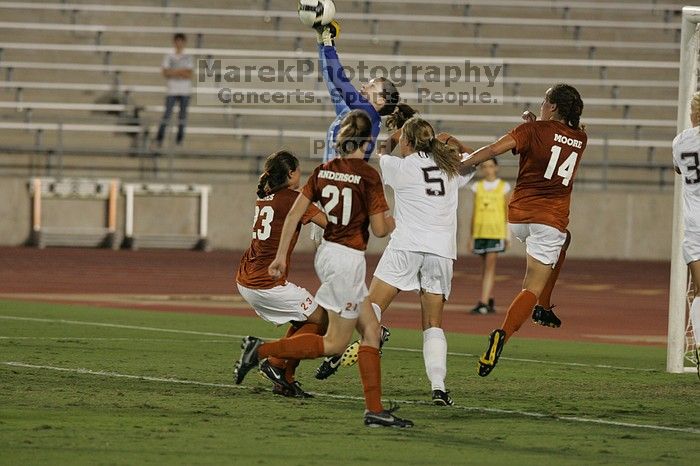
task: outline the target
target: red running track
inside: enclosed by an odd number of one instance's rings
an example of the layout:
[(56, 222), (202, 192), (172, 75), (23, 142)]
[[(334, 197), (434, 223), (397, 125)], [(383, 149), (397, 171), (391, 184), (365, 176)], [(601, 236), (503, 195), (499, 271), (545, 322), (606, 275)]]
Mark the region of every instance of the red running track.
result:
[[(237, 302), (228, 307), (213, 307), (200, 297), (210, 295), (238, 295), (233, 281), (241, 252), (219, 251), (209, 253), (171, 250), (121, 251), (62, 248), (40, 250), (29, 248), (0, 248), (0, 293), (6, 298), (13, 294), (32, 294), (32, 300), (76, 302), (67, 297), (41, 296), (49, 293), (62, 295), (73, 294), (162, 295), (192, 295), (203, 304), (169, 306), (161, 301), (155, 304), (147, 302), (129, 303), (129, 308), (184, 312), (195, 312), (231, 315), (255, 315), (243, 302)], [(669, 264), (664, 262), (636, 262), (569, 260), (565, 264), (553, 298), (563, 325), (559, 330), (549, 329), (526, 323), (518, 334), (523, 337), (565, 339), (606, 342), (649, 344), (664, 344), (667, 328)], [(517, 258), (500, 258), (497, 271), (496, 304), (498, 315), (478, 316), (469, 314), (480, 293), (480, 258), (464, 257), (456, 261), (452, 295), (446, 307), (444, 326), (447, 331), (486, 335), (501, 324), (507, 305), (519, 290), (524, 270), (524, 260)], [(420, 316), (417, 293), (402, 293), (386, 315), (384, 321), (389, 327), (420, 328)], [(309, 254), (294, 255), (290, 280), (313, 291), (318, 287), (318, 281), (313, 270), (313, 257)], [(106, 306), (125, 307), (124, 302), (110, 298), (94, 299), (89, 303)], [(372, 272), (379, 257), (369, 256), (367, 269)]]

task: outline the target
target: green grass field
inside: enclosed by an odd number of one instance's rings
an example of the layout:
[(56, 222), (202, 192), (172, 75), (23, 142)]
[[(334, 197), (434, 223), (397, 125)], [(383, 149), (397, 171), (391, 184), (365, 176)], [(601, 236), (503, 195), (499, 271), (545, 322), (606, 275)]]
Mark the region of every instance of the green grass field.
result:
[(317, 361), (301, 363), (299, 380), (318, 396), (310, 400), (291, 400), (271, 395), (268, 384), (252, 373), (241, 388), (232, 385), (232, 361), (239, 356), (239, 334), (276, 337), (282, 332), (255, 318), (238, 318), (0, 301), (0, 464), (279, 464), (292, 465), (367, 464), (696, 464), (700, 437), (700, 384), (694, 375), (666, 375), (664, 348), (513, 339), (494, 373), (483, 380), (476, 375), (476, 356), (486, 342), (485, 336), (447, 335), (451, 354), (448, 360), (448, 386), (457, 405), (443, 409), (428, 404), (429, 387), (423, 370), (421, 332), (394, 329), (383, 359), (384, 397), (401, 403), (401, 414), (417, 423), (413, 430), (371, 429), (362, 426), (361, 388), (356, 368), (344, 369), (326, 382), (312, 378)]

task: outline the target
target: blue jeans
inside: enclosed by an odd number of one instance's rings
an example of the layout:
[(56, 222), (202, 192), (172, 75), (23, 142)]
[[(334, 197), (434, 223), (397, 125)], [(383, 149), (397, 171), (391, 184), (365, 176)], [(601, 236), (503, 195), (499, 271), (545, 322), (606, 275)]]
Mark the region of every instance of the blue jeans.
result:
[(189, 105), (190, 96), (182, 95), (167, 95), (165, 102), (165, 111), (161, 120), (157, 136), (157, 141), (158, 145), (162, 144), (164, 137), (166, 128), (170, 120), (176, 101), (179, 105), (178, 130), (176, 140), (176, 144), (181, 144), (184, 137), (184, 131), (186, 123), (188, 103)]

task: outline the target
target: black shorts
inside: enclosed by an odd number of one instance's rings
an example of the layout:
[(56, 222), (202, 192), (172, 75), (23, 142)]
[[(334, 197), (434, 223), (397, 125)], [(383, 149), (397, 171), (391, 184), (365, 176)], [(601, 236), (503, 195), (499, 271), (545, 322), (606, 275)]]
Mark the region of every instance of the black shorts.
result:
[(483, 255), (487, 253), (501, 253), (505, 251), (505, 240), (501, 239), (491, 239), (475, 238), (474, 241), (474, 246), (473, 253), (479, 255)]

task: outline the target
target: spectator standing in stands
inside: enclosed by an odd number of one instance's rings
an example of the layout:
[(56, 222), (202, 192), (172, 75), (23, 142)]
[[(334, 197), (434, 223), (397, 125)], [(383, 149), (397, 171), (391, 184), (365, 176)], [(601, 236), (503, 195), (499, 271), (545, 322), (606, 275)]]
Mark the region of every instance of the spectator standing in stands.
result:
[(178, 130), (176, 140), (177, 146), (181, 145), (183, 139), (189, 101), (192, 87), (191, 80), (194, 65), (192, 56), (184, 53), (184, 49), (186, 42), (186, 36), (180, 32), (173, 36), (174, 52), (165, 55), (162, 65), (162, 73), (167, 81), (167, 94), (165, 102), (165, 110), (160, 124), (155, 143), (159, 149), (162, 145), (166, 128), (171, 117), (176, 101), (179, 107)]

